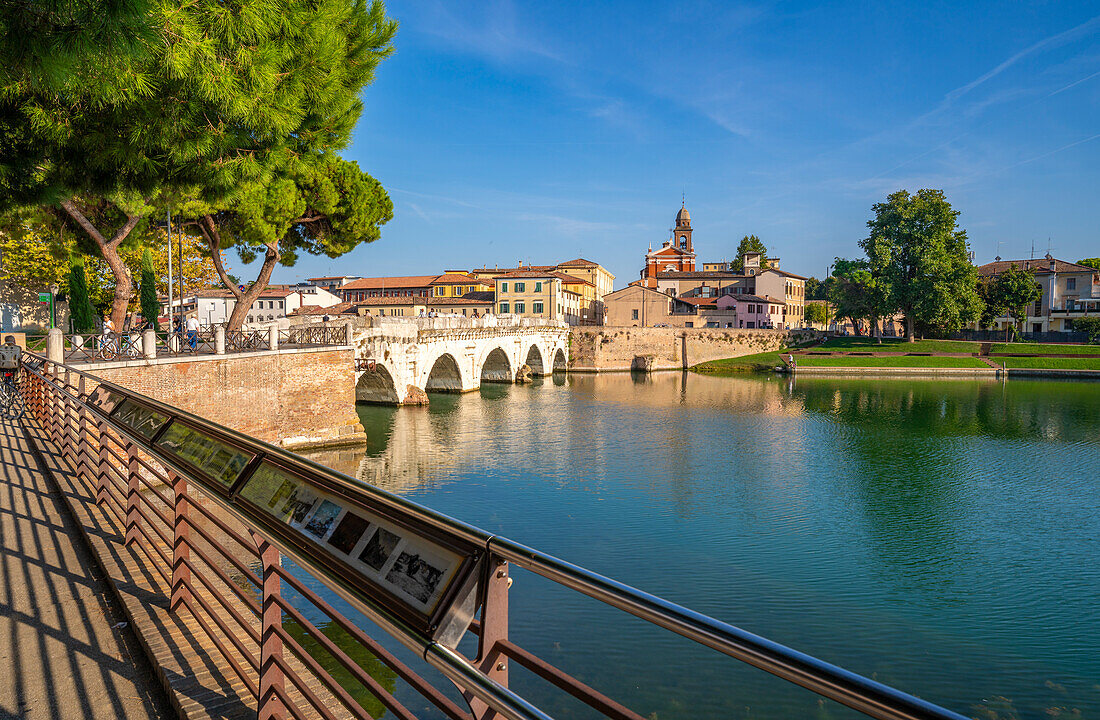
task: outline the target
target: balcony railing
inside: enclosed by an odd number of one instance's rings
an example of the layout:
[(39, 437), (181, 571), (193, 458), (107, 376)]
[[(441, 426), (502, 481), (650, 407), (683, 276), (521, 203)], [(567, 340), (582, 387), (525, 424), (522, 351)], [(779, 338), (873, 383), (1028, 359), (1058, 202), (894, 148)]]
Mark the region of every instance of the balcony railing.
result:
[[(547, 720), (550, 716), (509, 688), (509, 660), (610, 719), (643, 720), (640, 715), (511, 641), (508, 636), (510, 575), (517, 567), (715, 650), (715, 661), (727, 655), (874, 717), (892, 720), (963, 720), (961, 715), (513, 541), (461, 522), (280, 449), (41, 356), (31, 355), (25, 365), (21, 391), (29, 418), (51, 439), (83, 484), (83, 498), (124, 530), (121, 542), (148, 561), (173, 612), (190, 614), (249, 693), (260, 717), (372, 717), (362, 703), (369, 697), (403, 720), (414, 720), (412, 711), (357, 663), (354, 657), (371, 653), (402, 682), (450, 720)], [(319, 591), (283, 566), (287, 558), (455, 684), (470, 707), (462, 708), (321, 596)], [(469, 632), (478, 640), (473, 658), (457, 651), (459, 641)], [(318, 625), (339, 627), (343, 642), (336, 643)], [(367, 696), (349, 691), (349, 677)]]

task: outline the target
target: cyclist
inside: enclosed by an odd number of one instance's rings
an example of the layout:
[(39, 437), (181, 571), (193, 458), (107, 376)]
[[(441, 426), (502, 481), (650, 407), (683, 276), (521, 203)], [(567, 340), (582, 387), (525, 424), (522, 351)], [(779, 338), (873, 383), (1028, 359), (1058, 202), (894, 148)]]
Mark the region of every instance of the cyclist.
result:
[(22, 405), (18, 387), (22, 351), (12, 335), (8, 335), (0, 347), (0, 405), (4, 415), (13, 418), (18, 417), (21, 413)]

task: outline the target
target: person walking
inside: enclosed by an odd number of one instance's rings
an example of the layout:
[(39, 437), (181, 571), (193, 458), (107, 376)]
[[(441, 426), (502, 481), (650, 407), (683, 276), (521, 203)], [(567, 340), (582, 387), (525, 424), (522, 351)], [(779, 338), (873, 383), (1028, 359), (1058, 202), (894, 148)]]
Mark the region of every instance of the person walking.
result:
[(194, 315), (187, 318), (186, 325), (188, 343), (192, 350), (196, 349), (198, 340), (197, 335), (199, 324), (197, 319)]

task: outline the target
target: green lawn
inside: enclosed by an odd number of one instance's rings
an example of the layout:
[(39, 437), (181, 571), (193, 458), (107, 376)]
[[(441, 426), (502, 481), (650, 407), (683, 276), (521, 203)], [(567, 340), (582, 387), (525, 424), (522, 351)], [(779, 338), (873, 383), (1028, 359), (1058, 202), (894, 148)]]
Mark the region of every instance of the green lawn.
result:
[(999, 364), (1003, 363), (1009, 368), (1063, 369), (1100, 370), (1100, 356), (1093, 358), (1045, 358), (1037, 357), (1031, 358), (1027, 357), (1017, 358), (989, 358), (993, 362)]
[(877, 338), (850, 336), (831, 338), (817, 349), (837, 351), (907, 352), (968, 353), (976, 353), (979, 349), (979, 343), (975, 342), (943, 340), (921, 340), (911, 343), (897, 339), (884, 338), (880, 344)]
[(989, 366), (978, 358), (970, 357), (895, 356), (882, 357), (838, 356), (834, 357), (822, 356), (796, 356), (797, 365), (805, 367), (886, 367), (909, 368), (980, 368)]
[(991, 346), (991, 353), (1049, 354), (1093, 354), (1100, 355), (1100, 345), (1061, 345), (1026, 343), (1013, 343), (1009, 344), (1002, 343)]
[[(795, 356), (798, 364), (805, 367), (899, 367), (983, 368), (988, 366), (977, 358), (959, 357), (896, 356), (889, 357), (847, 356), (803, 356)], [(781, 364), (780, 356), (786, 356), (788, 351), (784, 350), (713, 361), (693, 366), (692, 370), (706, 374), (727, 374), (760, 371), (770, 371)]]
[(780, 355), (787, 355), (788, 350), (783, 350), (712, 361), (696, 365), (689, 369), (697, 372), (707, 374), (722, 374), (763, 371), (770, 371), (781, 364)]

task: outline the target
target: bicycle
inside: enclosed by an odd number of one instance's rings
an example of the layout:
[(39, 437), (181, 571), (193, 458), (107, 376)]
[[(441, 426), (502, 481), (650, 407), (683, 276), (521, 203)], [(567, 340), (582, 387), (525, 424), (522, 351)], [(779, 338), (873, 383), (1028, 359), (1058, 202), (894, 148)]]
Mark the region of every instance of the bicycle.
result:
[(9, 419), (20, 419), (25, 411), (19, 385), (21, 374), (21, 349), (16, 345), (5, 344), (0, 347), (0, 414)]
[(122, 358), (142, 358), (143, 354), (140, 344), (140, 336), (136, 336), (130, 333), (113, 333), (100, 336), (99, 346), (95, 353), (95, 358), (103, 360), (114, 360)]

